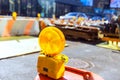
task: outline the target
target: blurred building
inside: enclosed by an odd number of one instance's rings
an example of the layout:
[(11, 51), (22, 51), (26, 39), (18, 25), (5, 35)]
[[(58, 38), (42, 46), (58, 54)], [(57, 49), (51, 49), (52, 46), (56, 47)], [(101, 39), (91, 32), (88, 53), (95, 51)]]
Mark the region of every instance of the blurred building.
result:
[[(74, 11), (89, 13), (87, 12), (92, 13), (94, 13), (94, 9), (97, 8), (103, 9), (106, 8), (111, 8), (109, 7), (110, 1), (111, 0), (0, 0), (0, 15), (11, 15), (11, 13), (15, 11), (17, 12), (19, 16), (29, 16), (34, 17), (38, 14), (36, 13), (41, 13), (42, 17), (52, 17), (53, 13), (54, 14), (58, 17), (61, 15), (63, 15), (69, 12), (76, 12)], [(89, 2), (90, 1), (92, 2)]]

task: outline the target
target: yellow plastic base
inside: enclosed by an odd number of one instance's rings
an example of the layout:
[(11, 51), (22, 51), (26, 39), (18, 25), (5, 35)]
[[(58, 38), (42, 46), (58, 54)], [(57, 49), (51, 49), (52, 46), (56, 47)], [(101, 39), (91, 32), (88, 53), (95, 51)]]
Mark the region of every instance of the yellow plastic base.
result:
[(37, 68), (38, 73), (49, 76), (50, 77), (54, 79), (58, 79), (62, 77), (64, 74), (65, 69), (64, 62), (56, 57), (50, 57), (43, 55), (39, 55), (38, 59)]

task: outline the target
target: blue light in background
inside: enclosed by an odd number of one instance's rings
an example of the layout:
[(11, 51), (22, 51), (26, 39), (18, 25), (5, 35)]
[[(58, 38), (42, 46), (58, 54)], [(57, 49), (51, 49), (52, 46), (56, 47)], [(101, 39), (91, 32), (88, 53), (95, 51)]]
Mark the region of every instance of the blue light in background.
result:
[(83, 6), (93, 6), (93, 0), (80, 0), (80, 2), (81, 2)]

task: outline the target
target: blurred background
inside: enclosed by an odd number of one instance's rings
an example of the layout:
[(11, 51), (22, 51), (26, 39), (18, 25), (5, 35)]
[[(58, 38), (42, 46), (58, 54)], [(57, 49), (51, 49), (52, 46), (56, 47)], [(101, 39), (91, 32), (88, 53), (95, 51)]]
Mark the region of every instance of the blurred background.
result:
[(103, 14), (107, 13), (119, 15), (120, 9), (119, 9), (120, 7), (119, 2), (120, 4), (120, 0), (0, 0), (0, 15), (11, 15), (12, 12), (17, 12), (19, 16), (29, 16), (34, 17), (38, 14), (36, 13), (41, 13), (41, 16), (44, 17), (52, 17), (53, 14), (55, 14), (57, 18), (58, 17), (61, 15), (63, 15), (69, 12), (80, 12), (96, 14)]

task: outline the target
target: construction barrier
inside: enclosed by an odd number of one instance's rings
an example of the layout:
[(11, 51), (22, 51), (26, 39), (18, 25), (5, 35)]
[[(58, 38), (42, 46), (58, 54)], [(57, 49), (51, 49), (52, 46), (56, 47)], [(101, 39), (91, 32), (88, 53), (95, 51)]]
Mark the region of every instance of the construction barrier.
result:
[(19, 19), (15, 20), (9, 19), (5, 19), (4, 21), (4, 19), (0, 21), (0, 36), (5, 37), (9, 36), (24, 35), (38, 35), (40, 31), (39, 26), (39, 22), (37, 20), (31, 19)]
[(116, 47), (119, 51), (120, 48), (119, 43), (120, 43), (120, 39), (118, 38), (113, 38), (106, 37), (102, 38), (103, 41), (107, 41), (108, 45), (108, 46), (112, 47)]
[[(6, 25), (7, 27), (8, 20), (0, 20), (0, 36), (3, 36)], [(4, 36), (5, 36), (5, 35), (4, 34)]]

